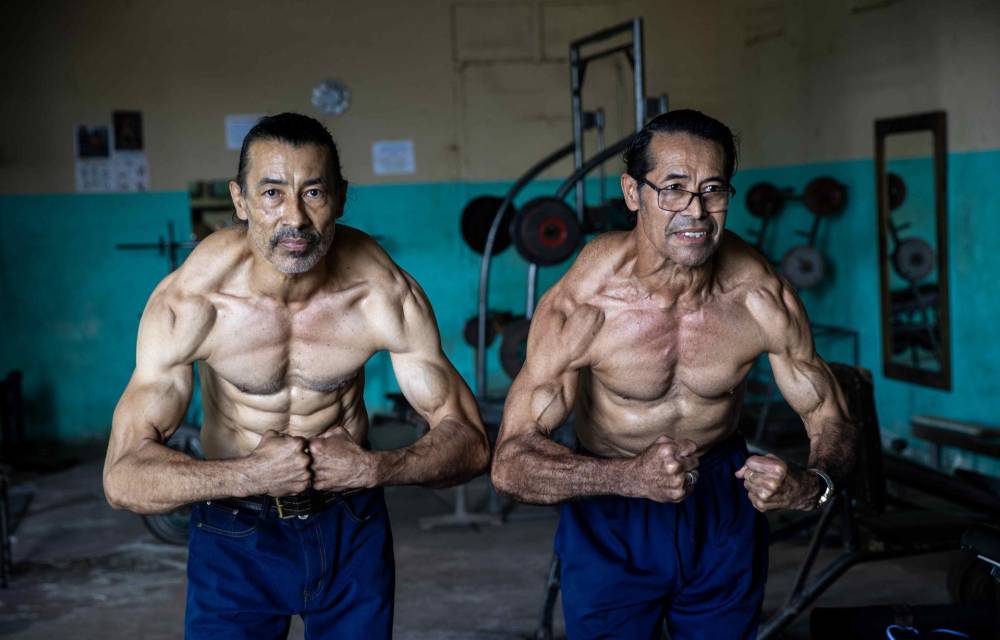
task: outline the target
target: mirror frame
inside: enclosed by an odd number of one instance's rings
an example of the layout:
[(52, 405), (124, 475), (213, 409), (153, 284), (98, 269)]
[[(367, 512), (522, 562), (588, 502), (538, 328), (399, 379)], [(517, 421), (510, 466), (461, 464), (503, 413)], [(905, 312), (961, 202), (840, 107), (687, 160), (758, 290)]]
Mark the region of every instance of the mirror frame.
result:
[[(921, 114), (875, 120), (875, 149), (876, 195), (878, 210), (878, 227), (883, 371), (886, 377), (950, 391), (952, 383), (947, 218), (947, 128), (946, 111), (935, 111)], [(929, 131), (933, 134), (935, 179), (936, 244), (939, 299), (937, 314), (940, 343), (939, 349), (940, 371), (930, 371), (892, 361), (890, 291), (890, 260), (887, 229), (890, 214), (886, 173), (885, 137), (892, 134), (916, 132)]]

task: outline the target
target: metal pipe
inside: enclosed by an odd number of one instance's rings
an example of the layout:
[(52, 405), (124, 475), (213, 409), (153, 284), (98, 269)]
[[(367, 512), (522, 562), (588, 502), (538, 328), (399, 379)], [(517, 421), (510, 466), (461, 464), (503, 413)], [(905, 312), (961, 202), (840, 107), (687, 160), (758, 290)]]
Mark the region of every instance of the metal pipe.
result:
[(854, 565), (863, 561), (863, 554), (854, 552), (848, 552), (834, 560), (821, 574), (810, 588), (801, 593), (794, 603), (786, 605), (760, 628), (756, 640), (767, 640), (788, 626), (806, 608), (814, 601), (838, 578)]
[(591, 171), (598, 166), (612, 157), (623, 152), (633, 138), (633, 133), (629, 135), (610, 146), (606, 148), (603, 152), (596, 154), (588, 160), (562, 183), (554, 196), (561, 199), (565, 198), (571, 188), (579, 182)]
[(641, 17), (637, 17), (632, 20), (632, 35), (635, 111), (635, 129), (637, 133), (645, 124), (645, 92), (644, 87), (645, 83), (643, 53), (643, 23)]
[(527, 279), (526, 294), (525, 315), (528, 320), (532, 319), (535, 308), (538, 277), (538, 267), (536, 263), (531, 263), (528, 270)]
[(634, 22), (636, 18), (588, 35), (570, 42), (571, 47), (578, 48), (590, 44), (611, 38), (621, 33), (625, 33), (632, 30), (634, 34)]
[[(595, 126), (597, 138), (598, 154), (604, 151), (606, 145), (604, 136), (606, 119), (603, 109), (599, 108), (595, 110)], [(603, 162), (599, 167), (599, 192), (600, 202), (603, 207), (607, 200), (606, 173), (605, 166)]]
[(580, 57), (580, 61), (584, 65), (590, 62), (619, 53), (623, 53), (627, 55), (634, 52), (632, 44), (630, 43), (603, 50), (596, 53)]
[[(584, 118), (582, 102), (583, 67), (581, 62), (579, 49), (574, 45), (570, 49), (571, 100), (572, 129), (574, 149), (573, 155), (574, 159), (574, 169), (578, 170), (584, 163)], [(585, 188), (582, 182), (577, 185), (575, 204), (578, 219), (582, 224), (585, 205)]]
[(797, 575), (785, 606), (792, 603), (799, 595), (807, 581), (813, 565), (821, 547), (831, 519), (840, 501), (840, 494), (834, 496), (830, 503), (826, 505), (819, 522), (816, 527), (805, 559)]
[(508, 191), (491, 224), (487, 237), (481, 261), (479, 288), (476, 355), (476, 394), (482, 399), (486, 399), (486, 347), (485, 343), (490, 263), (497, 233), (503, 216), (512, 205), (514, 199), (527, 184), (543, 171), (569, 154), (574, 150), (574, 143), (569, 143), (545, 157), (523, 174)]

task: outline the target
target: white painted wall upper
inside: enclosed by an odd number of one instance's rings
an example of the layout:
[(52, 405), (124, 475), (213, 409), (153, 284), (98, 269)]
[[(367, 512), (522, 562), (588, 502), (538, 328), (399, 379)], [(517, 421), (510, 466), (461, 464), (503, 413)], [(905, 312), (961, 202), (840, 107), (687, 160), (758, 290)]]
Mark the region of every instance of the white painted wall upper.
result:
[[(645, 20), (647, 93), (669, 93), (672, 108), (693, 106), (726, 120), (742, 137), (742, 166), (780, 165), (871, 157), (874, 119), (936, 109), (948, 110), (951, 151), (1000, 148), (1000, 2), (989, 0), (802, 0), (707, 0), (697, 3), (662, 0), (308, 0), (278, 4), (260, 0), (49, 2), (8, 2), (0, 26), (0, 50), (6, 63), (4, 96), (0, 108), (0, 193), (72, 192), (75, 125), (108, 123), (113, 109), (142, 110), (153, 190), (185, 189), (190, 180), (224, 178), (234, 174), (238, 155), (225, 147), (223, 120), (226, 114), (294, 110), (321, 117), (341, 145), (346, 176), (357, 184), (401, 180), (374, 176), (370, 149), (376, 140), (413, 139), (418, 169), (402, 181), (511, 179), (544, 154), (570, 140), (568, 40), (639, 14)], [(609, 117), (609, 142), (631, 130), (630, 70), (624, 58), (594, 64), (588, 74), (588, 104), (603, 106)], [(322, 117), (310, 104), (311, 88), (325, 78), (339, 78), (353, 91), (353, 104), (342, 117)], [(553, 172), (566, 174), (568, 163)]]

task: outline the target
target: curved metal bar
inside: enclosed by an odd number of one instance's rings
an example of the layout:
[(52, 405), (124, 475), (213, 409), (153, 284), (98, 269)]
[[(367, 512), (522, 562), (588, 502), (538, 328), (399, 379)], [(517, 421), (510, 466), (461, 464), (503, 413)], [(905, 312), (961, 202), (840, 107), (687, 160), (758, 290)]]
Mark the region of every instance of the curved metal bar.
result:
[(526, 185), (543, 171), (563, 158), (573, 153), (575, 145), (571, 142), (553, 152), (538, 162), (522, 175), (508, 191), (491, 224), (482, 255), (479, 286), (476, 356), (476, 394), (481, 400), (486, 398), (486, 347), (485, 343), (490, 263), (497, 233), (503, 216), (512, 205), (514, 199)]
[(612, 157), (623, 152), (635, 135), (630, 133), (629, 135), (598, 153), (588, 160), (578, 169), (563, 181), (555, 195), (558, 199), (563, 199), (573, 187), (589, 173)]

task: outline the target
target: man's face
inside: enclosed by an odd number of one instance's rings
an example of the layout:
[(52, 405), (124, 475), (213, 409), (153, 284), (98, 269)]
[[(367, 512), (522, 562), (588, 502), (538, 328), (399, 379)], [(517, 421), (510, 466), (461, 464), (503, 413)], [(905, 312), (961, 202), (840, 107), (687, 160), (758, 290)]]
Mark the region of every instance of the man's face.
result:
[(248, 152), (249, 160), (245, 192), (234, 182), (230, 182), (230, 189), (239, 218), (247, 221), (249, 235), (259, 253), (280, 272), (290, 274), (307, 272), (317, 265), (327, 252), (333, 240), (336, 220), (340, 216), (343, 200), (334, 176), (330, 174), (330, 153), (325, 147), (310, 144), (298, 146), (271, 140), (259, 140), (252, 143)]
[[(720, 244), (726, 217), (726, 210), (707, 213), (698, 197), (693, 198), (687, 208), (678, 212), (666, 211), (659, 206), (657, 191), (626, 174), (622, 176), (622, 188), (629, 209), (638, 212), (637, 225), (640, 231), (662, 256), (677, 264), (689, 267), (699, 266), (707, 262)], [(659, 188), (683, 189), (694, 193), (728, 188), (724, 170), (725, 158), (722, 146), (712, 141), (682, 133), (655, 133), (647, 149), (653, 169), (645, 176), (645, 180)]]

